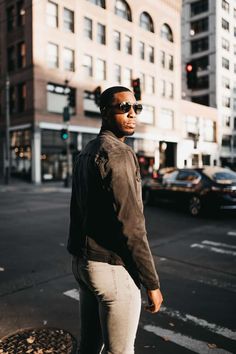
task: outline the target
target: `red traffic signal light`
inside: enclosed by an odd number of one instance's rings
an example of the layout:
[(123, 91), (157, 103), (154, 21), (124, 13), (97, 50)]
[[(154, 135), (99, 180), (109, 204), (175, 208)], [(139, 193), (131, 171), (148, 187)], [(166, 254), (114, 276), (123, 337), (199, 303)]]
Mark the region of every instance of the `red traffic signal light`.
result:
[(140, 79), (138, 78), (136, 79), (132, 79), (132, 86), (134, 94), (135, 97), (137, 101), (141, 100), (141, 92)]
[(186, 64), (185, 68), (186, 72), (187, 86), (189, 89), (192, 89), (196, 87), (197, 83), (197, 67), (195, 63), (194, 62), (190, 62)]

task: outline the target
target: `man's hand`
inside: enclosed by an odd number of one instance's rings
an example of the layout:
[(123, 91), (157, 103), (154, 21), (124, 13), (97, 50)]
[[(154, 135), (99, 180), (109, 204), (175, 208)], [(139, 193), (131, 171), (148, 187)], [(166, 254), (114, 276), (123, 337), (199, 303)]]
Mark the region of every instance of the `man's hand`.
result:
[(149, 312), (154, 313), (158, 312), (161, 306), (162, 301), (163, 303), (163, 298), (160, 289), (155, 289), (157, 290), (147, 290), (148, 301), (149, 305), (145, 306), (145, 310), (146, 310)]

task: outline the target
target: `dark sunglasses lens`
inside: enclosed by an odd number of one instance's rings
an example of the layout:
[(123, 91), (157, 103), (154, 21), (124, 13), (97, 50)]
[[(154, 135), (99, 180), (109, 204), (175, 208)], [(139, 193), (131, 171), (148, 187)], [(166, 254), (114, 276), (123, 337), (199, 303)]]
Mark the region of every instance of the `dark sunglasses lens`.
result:
[(143, 108), (141, 104), (135, 104), (133, 107), (136, 114), (140, 114)]
[(121, 107), (122, 112), (126, 113), (130, 111), (131, 107), (131, 104), (127, 102), (124, 102), (120, 104), (120, 109)]

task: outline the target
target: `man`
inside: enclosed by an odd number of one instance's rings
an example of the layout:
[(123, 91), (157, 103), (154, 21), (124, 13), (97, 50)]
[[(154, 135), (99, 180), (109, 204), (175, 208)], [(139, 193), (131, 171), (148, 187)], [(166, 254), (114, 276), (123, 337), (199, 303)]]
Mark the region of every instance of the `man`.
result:
[(81, 335), (79, 354), (99, 354), (104, 343), (105, 353), (114, 354), (134, 354), (134, 343), (140, 315), (141, 303), (140, 288), (141, 284), (146, 288), (149, 304), (146, 309), (152, 313), (158, 312), (162, 302), (162, 295), (159, 288), (159, 281), (147, 240), (141, 193), (141, 181), (138, 162), (133, 150), (124, 143), (126, 136), (130, 136), (135, 132), (136, 116), (142, 109), (142, 105), (137, 103), (133, 94), (129, 89), (121, 86), (115, 86), (104, 91), (100, 98), (100, 107), (102, 118), (102, 125), (101, 130), (97, 138), (89, 142), (79, 155), (75, 163), (74, 170), (70, 213), (71, 215), (68, 249), (73, 255), (73, 272), (79, 284), (80, 298)]

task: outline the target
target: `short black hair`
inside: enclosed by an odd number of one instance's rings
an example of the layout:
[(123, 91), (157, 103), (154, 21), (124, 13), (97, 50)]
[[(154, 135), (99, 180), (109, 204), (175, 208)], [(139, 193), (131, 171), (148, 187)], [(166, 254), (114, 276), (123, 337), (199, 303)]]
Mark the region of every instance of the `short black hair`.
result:
[(133, 93), (129, 88), (122, 86), (115, 86), (111, 87), (102, 92), (101, 96), (100, 97), (100, 110), (102, 111), (106, 106), (111, 104), (113, 99), (114, 94), (121, 92), (129, 92)]

